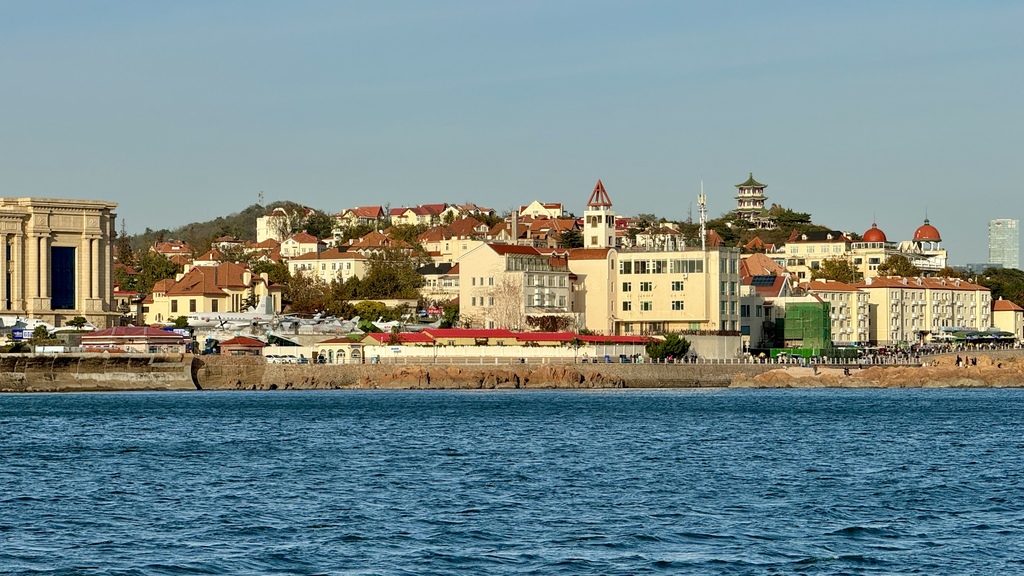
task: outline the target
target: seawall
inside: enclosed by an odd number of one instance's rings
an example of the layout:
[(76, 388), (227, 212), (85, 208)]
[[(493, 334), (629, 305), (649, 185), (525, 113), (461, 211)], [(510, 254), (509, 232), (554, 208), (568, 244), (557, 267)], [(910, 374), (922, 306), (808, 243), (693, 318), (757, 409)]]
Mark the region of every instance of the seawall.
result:
[(198, 359), (197, 380), (203, 389), (480, 389), (507, 388), (655, 388), (678, 387), (727, 387), (738, 376), (750, 377), (769, 370), (771, 366), (746, 364), (591, 364), (457, 365), (424, 364), (396, 365), (385, 364), (333, 365), (266, 364), (260, 358), (205, 356)]
[(195, 390), (196, 386), (192, 376), (192, 355), (126, 354), (63, 354), (45, 355), (23, 354), (2, 354), (0, 358), (0, 392), (57, 392), (135, 390)]

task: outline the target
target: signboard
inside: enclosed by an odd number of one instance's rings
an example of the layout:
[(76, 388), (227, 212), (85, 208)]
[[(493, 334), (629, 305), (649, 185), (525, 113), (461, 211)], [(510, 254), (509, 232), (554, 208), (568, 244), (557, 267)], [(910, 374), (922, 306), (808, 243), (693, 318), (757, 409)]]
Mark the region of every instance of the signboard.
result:
[(25, 329), (12, 329), (11, 333), (12, 337), (15, 341), (21, 341), (26, 339)]

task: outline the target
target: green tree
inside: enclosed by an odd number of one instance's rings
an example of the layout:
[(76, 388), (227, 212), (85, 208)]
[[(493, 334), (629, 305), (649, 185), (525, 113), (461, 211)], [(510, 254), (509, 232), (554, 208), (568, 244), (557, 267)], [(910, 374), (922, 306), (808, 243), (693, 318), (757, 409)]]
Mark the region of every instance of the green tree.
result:
[(458, 304), (450, 303), (442, 305), (442, 313), (439, 328), (457, 328), (459, 325), (459, 318), (460, 312)]
[(256, 275), (267, 273), (268, 279), (271, 283), (287, 286), (289, 284), (291, 277), (287, 264), (265, 260), (254, 262), (250, 268)]
[(392, 327), (388, 337), (388, 344), (394, 346), (401, 344), (400, 330), (397, 325)]
[(38, 325), (33, 331), (30, 339), (30, 343), (34, 346), (39, 345), (43, 343), (49, 339), (50, 335), (49, 331), (46, 327), (42, 325)]
[(67, 321), (67, 325), (73, 327), (78, 330), (81, 330), (88, 322), (86, 318), (81, 316), (74, 316), (71, 320)]
[(333, 235), (334, 221), (332, 217), (323, 212), (317, 210), (309, 214), (306, 218), (304, 225), (306, 232), (320, 239), (331, 237)]
[(981, 275), (977, 277), (976, 283), (990, 289), (992, 301), (1002, 298), (1013, 302), (1024, 307), (1024, 271), (1008, 268), (989, 268)]
[(152, 292), (153, 286), (157, 281), (164, 279), (171, 279), (182, 271), (182, 267), (172, 262), (165, 256), (154, 251), (145, 251), (140, 258), (140, 268), (139, 273), (136, 277), (136, 287), (137, 291), (143, 294), (148, 294)]
[(908, 260), (905, 256), (898, 254), (894, 254), (888, 258), (881, 264), (877, 267), (877, 274), (880, 276), (893, 276), (908, 277), (920, 275), (921, 271)]
[(173, 321), (171, 325), (175, 328), (181, 329), (188, 328), (188, 316), (184, 315), (176, 317)]
[(647, 352), (650, 357), (657, 360), (672, 357), (676, 359), (683, 357), (690, 349), (691, 343), (680, 335), (675, 333), (668, 333), (664, 335), (664, 339), (659, 341), (654, 341), (647, 345)]
[(386, 249), (373, 254), (368, 257), (368, 271), (359, 283), (360, 291), (359, 297), (370, 299), (416, 299), (419, 295), (419, 289), (424, 285), (424, 278), (415, 270), (422, 265), (422, 260), (409, 254), (408, 251), (397, 249)]
[(846, 260), (835, 258), (821, 261), (819, 269), (813, 271), (812, 278), (816, 279), (831, 280), (851, 284), (857, 282), (862, 279), (862, 274)]
[(571, 229), (563, 230), (558, 238), (558, 243), (559, 247), (565, 249), (576, 248), (580, 248), (584, 247), (584, 239), (583, 235), (580, 231)]
[(354, 305), (356, 314), (363, 319), (371, 321), (376, 321), (386, 315), (388, 309), (386, 305), (380, 302), (367, 300), (359, 302)]
[(329, 286), (320, 278), (311, 274), (303, 274), (299, 273), (292, 277), (287, 289), (286, 296), (290, 303), (290, 311), (297, 313), (312, 313), (325, 310), (329, 297)]

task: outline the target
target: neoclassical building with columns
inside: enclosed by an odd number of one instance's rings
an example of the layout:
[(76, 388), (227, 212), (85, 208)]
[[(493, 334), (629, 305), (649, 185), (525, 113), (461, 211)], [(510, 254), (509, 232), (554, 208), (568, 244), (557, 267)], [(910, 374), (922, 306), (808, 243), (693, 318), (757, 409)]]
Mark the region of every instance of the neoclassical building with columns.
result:
[(113, 303), (113, 242), (115, 227), (115, 203), (99, 201), (39, 198), (0, 198), (0, 231), (5, 258), (0, 258), (0, 316), (22, 316), (39, 319), (60, 326), (77, 316), (82, 316), (99, 328), (115, 326), (120, 315)]

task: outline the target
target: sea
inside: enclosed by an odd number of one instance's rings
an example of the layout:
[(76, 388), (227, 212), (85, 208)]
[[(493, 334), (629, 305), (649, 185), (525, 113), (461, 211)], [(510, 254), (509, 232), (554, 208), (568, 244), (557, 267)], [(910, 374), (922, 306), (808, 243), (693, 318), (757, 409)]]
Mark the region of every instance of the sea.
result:
[(0, 574), (93, 575), (295, 574), (382, 575), (759, 574), (1024, 574), (1024, 391), (1007, 389), (765, 390), (317, 391), (0, 394)]

